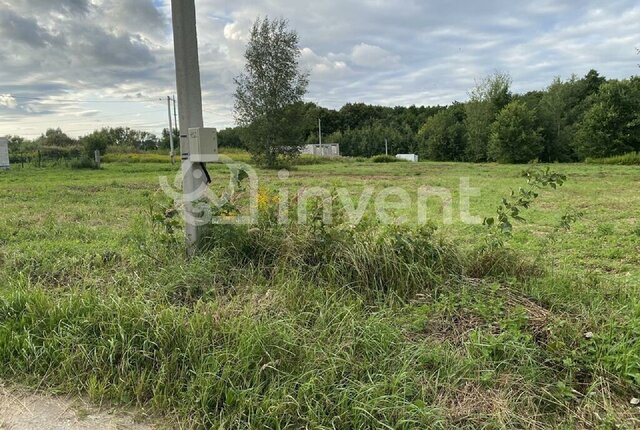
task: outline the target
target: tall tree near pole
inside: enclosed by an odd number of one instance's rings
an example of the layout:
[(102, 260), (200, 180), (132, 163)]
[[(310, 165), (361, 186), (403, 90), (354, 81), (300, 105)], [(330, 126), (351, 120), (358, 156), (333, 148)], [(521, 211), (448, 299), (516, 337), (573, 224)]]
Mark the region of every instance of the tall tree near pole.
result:
[(263, 18), (256, 21), (251, 30), (249, 42), (245, 54), (246, 63), (244, 72), (235, 79), (236, 86), (235, 99), (235, 114), (238, 124), (244, 127), (248, 149), (252, 153), (254, 160), (270, 167), (276, 167), (280, 160), (298, 156), (306, 138), (302, 129), (303, 115), (302, 103), (308, 84), (308, 73), (300, 70), (299, 59), (301, 52), (299, 46), (298, 33), (289, 29), (287, 20)]
[(203, 164), (189, 162), (189, 149), (188, 132), (190, 128), (203, 128), (202, 100), (197, 38), (195, 0), (172, 0), (172, 18), (174, 38), (174, 45), (179, 114), (180, 144), (182, 163), (183, 189), (186, 226), (186, 236), (187, 254), (193, 255), (201, 235), (201, 228), (196, 221), (198, 214), (194, 204), (202, 195), (207, 188), (207, 176)]

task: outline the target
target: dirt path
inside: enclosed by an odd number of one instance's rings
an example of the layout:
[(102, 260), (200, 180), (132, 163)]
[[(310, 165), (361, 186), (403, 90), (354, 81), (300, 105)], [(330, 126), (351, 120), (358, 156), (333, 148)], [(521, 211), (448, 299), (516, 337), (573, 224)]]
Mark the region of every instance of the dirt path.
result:
[(102, 410), (87, 404), (83, 400), (29, 393), (28, 391), (20, 389), (6, 388), (0, 385), (0, 430), (151, 430), (157, 428), (147, 424), (140, 424), (132, 414), (110, 410)]

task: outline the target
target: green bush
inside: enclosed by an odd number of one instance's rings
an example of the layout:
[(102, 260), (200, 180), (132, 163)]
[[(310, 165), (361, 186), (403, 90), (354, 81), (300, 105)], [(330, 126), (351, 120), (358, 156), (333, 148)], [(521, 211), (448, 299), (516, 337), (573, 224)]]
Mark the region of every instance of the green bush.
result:
[(72, 161), (70, 165), (72, 169), (98, 169), (100, 168), (97, 164), (93, 159), (86, 157), (84, 157), (77, 160)]
[(62, 159), (71, 159), (80, 157), (83, 152), (83, 147), (75, 145), (77, 146), (63, 147), (51, 147), (45, 146), (40, 149), (41, 156), (45, 159), (57, 160)]
[[(231, 267), (251, 268), (272, 278), (292, 276), (309, 283), (350, 289), (367, 297), (390, 296), (410, 301), (416, 294), (431, 293), (450, 280), (470, 275), (476, 278), (510, 276), (526, 277), (530, 274), (538, 274), (526, 259), (507, 248), (491, 254), (482, 250), (469, 253), (438, 235), (432, 226), (383, 225), (367, 219), (355, 227), (346, 223), (344, 215), (338, 208), (332, 214), (332, 223), (323, 223), (323, 207), (317, 202), (309, 202), (307, 222), (293, 221), (288, 225), (280, 225), (278, 218), (279, 197), (262, 191), (258, 199), (258, 222), (255, 226), (210, 224), (201, 245), (205, 251), (220, 252)], [(291, 213), (289, 219), (294, 220), (297, 214)]]
[(80, 141), (84, 146), (85, 154), (89, 157), (94, 157), (95, 151), (99, 151), (103, 156), (108, 148), (109, 143), (109, 139), (107, 135), (102, 131), (97, 131), (80, 139)]
[(374, 163), (391, 163), (407, 161), (405, 160), (399, 159), (393, 156), (389, 155), (379, 155), (371, 157), (370, 161)]
[(74, 146), (65, 147), (45, 146), (40, 147), (37, 149), (20, 152), (10, 152), (10, 163), (20, 163), (24, 162), (26, 163), (39, 161), (51, 161), (70, 160), (79, 158), (83, 154), (84, 150), (81, 146), (76, 145)]

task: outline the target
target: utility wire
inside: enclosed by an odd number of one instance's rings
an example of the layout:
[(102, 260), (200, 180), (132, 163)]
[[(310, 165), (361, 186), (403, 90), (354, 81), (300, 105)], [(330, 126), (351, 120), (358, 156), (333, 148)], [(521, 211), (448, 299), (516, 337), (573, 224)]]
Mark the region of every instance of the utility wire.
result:
[(7, 96), (17, 100), (23, 100), (46, 101), (53, 102), (76, 103), (130, 103), (153, 102), (157, 102), (160, 100), (155, 98), (143, 99), (132, 99), (110, 100), (97, 100), (65, 99), (51, 98), (24, 96), (18, 96), (10, 94), (0, 94), (1, 95)]

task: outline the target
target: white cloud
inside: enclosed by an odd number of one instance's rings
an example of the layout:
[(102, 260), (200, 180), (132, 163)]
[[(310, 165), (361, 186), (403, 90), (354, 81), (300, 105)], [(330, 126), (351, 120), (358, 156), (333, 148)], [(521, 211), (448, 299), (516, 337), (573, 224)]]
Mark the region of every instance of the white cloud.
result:
[(15, 98), (8, 94), (0, 94), (0, 106), (4, 106), (8, 108), (15, 109), (17, 105), (17, 102)]
[(240, 23), (236, 21), (225, 25), (223, 33), (225, 38), (232, 41), (247, 41), (249, 36), (251, 22)]
[(303, 48), (301, 51), (301, 58), (300, 63), (303, 70), (308, 70), (311, 74), (311, 79), (329, 80), (333, 80), (344, 77), (348, 74), (352, 72), (345, 61), (318, 56), (311, 48)]
[(399, 62), (400, 58), (398, 55), (394, 55), (381, 47), (364, 43), (360, 43), (353, 48), (351, 55), (351, 61), (358, 66), (374, 68), (389, 67)]

